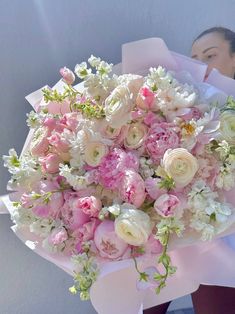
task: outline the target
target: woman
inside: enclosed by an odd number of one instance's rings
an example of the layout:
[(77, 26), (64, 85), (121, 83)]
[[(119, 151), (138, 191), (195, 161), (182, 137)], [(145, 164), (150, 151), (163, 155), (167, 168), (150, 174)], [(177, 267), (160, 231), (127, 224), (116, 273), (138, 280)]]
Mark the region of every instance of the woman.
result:
[[(201, 33), (194, 41), (192, 46), (191, 57), (201, 61), (208, 65), (207, 71), (205, 76), (205, 80), (207, 79), (210, 73), (213, 68), (217, 69), (220, 73), (231, 78), (235, 78), (235, 32), (223, 27), (213, 27)], [(192, 298), (195, 314), (235, 314), (235, 288), (200, 285), (199, 289), (196, 292), (192, 293)], [(146, 310), (145, 309), (144, 314), (166, 314), (170, 302), (168, 302)]]

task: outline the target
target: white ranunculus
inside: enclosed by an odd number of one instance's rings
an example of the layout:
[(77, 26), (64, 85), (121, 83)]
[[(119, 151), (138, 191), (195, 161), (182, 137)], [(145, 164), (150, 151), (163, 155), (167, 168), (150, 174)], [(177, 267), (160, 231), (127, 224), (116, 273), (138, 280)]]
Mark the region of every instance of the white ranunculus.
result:
[(223, 137), (231, 144), (235, 144), (235, 110), (227, 110), (229, 111), (224, 111), (221, 115), (220, 120), (221, 124), (220, 125), (220, 130)]
[(106, 155), (107, 151), (108, 151), (107, 146), (100, 142), (91, 142), (87, 144), (86, 145), (84, 153), (84, 159), (86, 163), (90, 166), (95, 167), (99, 165), (101, 161), (102, 158)]
[(190, 183), (191, 182), (199, 167), (197, 159), (190, 153), (185, 149), (183, 148), (175, 148), (177, 149), (170, 150), (170, 149), (165, 152), (164, 157), (163, 155), (162, 165), (168, 175), (173, 178), (174, 182), (175, 180), (176, 187), (184, 187)]
[(126, 148), (134, 149), (138, 148), (142, 145), (147, 133), (147, 128), (144, 124), (138, 123), (134, 123), (130, 125), (128, 129), (127, 135), (124, 141), (124, 144)]
[(124, 85), (118, 85), (106, 99), (105, 102), (105, 109), (104, 107), (107, 122), (114, 128), (119, 128), (124, 125), (130, 120), (131, 120), (131, 112), (133, 108), (134, 104), (133, 102), (132, 95), (129, 89)]
[(127, 243), (131, 245), (138, 246), (142, 245), (146, 243), (151, 233), (152, 229), (150, 218), (146, 213), (140, 210), (133, 209), (133, 205), (130, 205), (130, 208), (125, 208), (115, 221), (115, 231), (118, 236)]

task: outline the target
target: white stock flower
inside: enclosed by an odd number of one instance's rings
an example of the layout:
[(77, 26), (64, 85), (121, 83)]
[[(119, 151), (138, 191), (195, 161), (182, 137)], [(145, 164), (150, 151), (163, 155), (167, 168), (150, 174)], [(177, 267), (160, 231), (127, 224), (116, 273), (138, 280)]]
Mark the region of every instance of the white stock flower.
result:
[(189, 206), (195, 209), (199, 209), (203, 211), (206, 206), (207, 206), (209, 200), (213, 200), (218, 197), (218, 194), (217, 193), (212, 191), (209, 186), (207, 186), (206, 182), (200, 179), (193, 184), (192, 189), (188, 194), (188, 202)]
[(172, 177), (176, 185), (176, 187), (184, 187), (190, 183), (194, 177), (198, 169), (199, 168), (197, 159), (190, 153), (185, 149), (183, 148), (177, 148), (172, 150), (170, 149), (166, 151), (163, 157), (162, 164), (163, 167), (167, 174), (171, 177)]
[(124, 85), (118, 85), (106, 99), (105, 102), (105, 106), (104, 108), (107, 122), (114, 128), (118, 128), (124, 125), (130, 120), (131, 120), (131, 109), (132, 111), (134, 105), (133, 101), (132, 96), (128, 88)]
[(59, 173), (59, 174), (65, 178), (68, 183), (69, 184), (76, 190), (77, 190), (88, 187), (87, 186), (87, 182), (85, 177), (79, 174), (81, 173), (75, 169), (71, 168), (67, 165), (60, 164)]
[(143, 143), (145, 139), (147, 132), (147, 128), (144, 124), (140, 123), (133, 123), (129, 126), (127, 134), (124, 140), (124, 144), (126, 148), (132, 149), (136, 149), (140, 147)]
[(220, 130), (222, 135), (225, 139), (227, 141), (231, 144), (235, 145), (235, 110), (226, 110), (221, 114), (220, 119), (221, 124), (220, 125)]
[(121, 213), (115, 221), (115, 231), (119, 237), (127, 243), (131, 245), (138, 246), (142, 245), (146, 243), (151, 233), (152, 229), (150, 218), (146, 213), (140, 210), (135, 209), (135, 207), (129, 204), (125, 204), (123, 209)]
[(220, 189), (225, 189), (227, 192), (235, 186), (235, 182), (234, 177), (235, 174), (232, 168), (226, 163), (224, 163), (224, 165), (220, 167), (220, 171), (216, 178), (216, 186)]
[(90, 74), (91, 74), (91, 69), (87, 69), (87, 64), (86, 62), (82, 62), (82, 63), (76, 65), (74, 71), (77, 76), (82, 79), (83, 79)]
[(215, 216), (215, 218), (217, 222), (222, 223), (226, 222), (231, 214), (232, 214), (231, 208), (226, 204), (218, 202), (213, 200), (209, 200), (208, 205), (205, 209), (205, 211), (210, 217), (213, 213)]
[(107, 154), (108, 150), (107, 146), (100, 142), (89, 142), (91, 143), (87, 143), (85, 148), (84, 155), (84, 161), (90, 166), (95, 167), (99, 165), (103, 157)]

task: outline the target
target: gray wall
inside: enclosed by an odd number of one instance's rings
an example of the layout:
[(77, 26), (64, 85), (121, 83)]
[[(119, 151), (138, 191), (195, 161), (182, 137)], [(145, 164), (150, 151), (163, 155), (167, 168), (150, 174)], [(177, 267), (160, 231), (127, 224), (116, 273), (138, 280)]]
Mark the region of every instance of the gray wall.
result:
[[(235, 1), (231, 0), (193, 0), (121, 0), (117, 1), (105, 0), (0, 0), (0, 104), (1, 108), (0, 123), (0, 155), (8, 153), (9, 148), (15, 147), (19, 154), (28, 131), (25, 122), (25, 115), (31, 108), (23, 97), (46, 84), (53, 85), (59, 78), (58, 69), (64, 65), (73, 68), (75, 64), (88, 58), (92, 53), (114, 63), (120, 62), (121, 56), (121, 44), (130, 41), (156, 36), (163, 38), (170, 49), (185, 54), (189, 54), (192, 39), (203, 29), (216, 25), (223, 25), (234, 29)], [(89, 303), (80, 303), (78, 298), (72, 296), (66, 291), (72, 282), (70, 277), (26, 248), (14, 235), (10, 229), (10, 218), (3, 214), (0, 218), (0, 314), (36, 314), (43, 313), (50, 314), (75, 313), (83, 314), (94, 313)], [(8, 173), (0, 164), (0, 195), (6, 192), (5, 188), (8, 178)]]

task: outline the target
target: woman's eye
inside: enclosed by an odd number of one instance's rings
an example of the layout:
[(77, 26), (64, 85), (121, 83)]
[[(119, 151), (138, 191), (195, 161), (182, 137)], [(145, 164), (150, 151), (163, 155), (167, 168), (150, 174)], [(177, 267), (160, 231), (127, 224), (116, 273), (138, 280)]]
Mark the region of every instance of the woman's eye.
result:
[(216, 55), (215, 54), (211, 54), (207, 56), (206, 59), (209, 60), (213, 59)]

